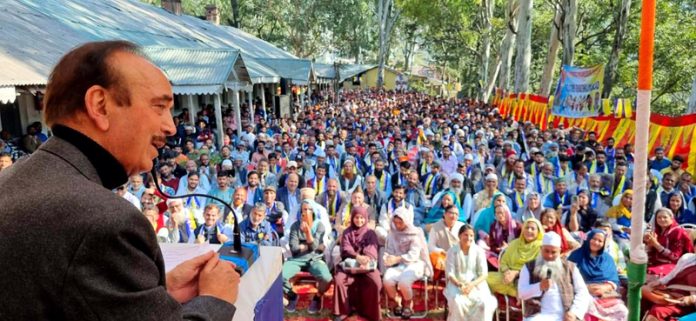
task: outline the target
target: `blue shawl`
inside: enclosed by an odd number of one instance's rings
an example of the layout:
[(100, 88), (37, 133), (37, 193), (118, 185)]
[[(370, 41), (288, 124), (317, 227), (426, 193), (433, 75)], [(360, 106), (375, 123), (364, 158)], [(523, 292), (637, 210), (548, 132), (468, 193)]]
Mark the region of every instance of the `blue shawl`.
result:
[(587, 284), (598, 283), (609, 281), (618, 286), (620, 284), (618, 276), (617, 268), (613, 259), (609, 254), (604, 252), (604, 244), (601, 248), (597, 256), (591, 257), (590, 242), (595, 235), (599, 233), (603, 234), (605, 237), (605, 244), (607, 235), (601, 230), (595, 229), (588, 234), (586, 239), (581, 248), (576, 250), (569, 256), (568, 260), (574, 262), (580, 273)]

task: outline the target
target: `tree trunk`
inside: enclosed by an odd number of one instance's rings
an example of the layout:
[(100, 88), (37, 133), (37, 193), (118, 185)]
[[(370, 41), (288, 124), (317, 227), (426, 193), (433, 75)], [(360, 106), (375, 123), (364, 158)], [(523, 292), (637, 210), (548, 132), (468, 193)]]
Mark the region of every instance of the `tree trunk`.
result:
[(515, 42), (516, 34), (517, 30), (515, 29), (517, 25), (517, 4), (516, 0), (508, 0), (505, 13), (507, 26), (505, 35), (502, 42), (500, 51), (501, 59), (501, 66), (498, 84), (499, 89), (507, 91), (510, 85), (510, 80), (513, 52), (513, 46)]
[(489, 68), (490, 53), (492, 30), (492, 25), (491, 20), (493, 16), (494, 6), (494, 0), (483, 0), (481, 5), (482, 25), (482, 52), (481, 56), (480, 81), (481, 86), (480, 91), (480, 97), (483, 99), (486, 95), (486, 84), (488, 84)]
[(628, 17), (630, 13), (631, 0), (621, 0), (620, 9), (618, 12), (616, 32), (612, 46), (612, 49), (606, 66), (604, 75), (602, 97), (607, 98), (610, 96), (613, 86), (614, 80), (616, 79), (618, 70), (619, 56), (623, 41), (625, 36), (627, 25)]
[(543, 96), (549, 96), (553, 79), (555, 67), (555, 63), (557, 58), (560, 43), (559, 38), (559, 28), (561, 24), (561, 10), (556, 5), (556, 12), (551, 28), (549, 43), (549, 48), (547, 54), (546, 63), (543, 70), (539, 94)]
[(529, 73), (531, 61), (531, 39), (533, 7), (533, 0), (520, 0), (517, 41), (516, 50), (514, 91), (517, 93), (523, 93), (528, 91), (529, 83)]
[(384, 83), (384, 68), (387, 61), (390, 48), (391, 34), (396, 21), (401, 13), (399, 12), (395, 12), (393, 0), (378, 0), (378, 4), (379, 34), (380, 38), (379, 45), (378, 70), (377, 83), (377, 87), (383, 87)]
[(576, 0), (563, 0), (563, 24), (562, 31), (563, 49), (562, 64), (564, 65), (573, 66), (575, 44), (576, 24), (577, 8), (577, 4)]
[(691, 94), (688, 102), (686, 114), (691, 114), (696, 113), (696, 78), (695, 76), (692, 86)]
[(232, 17), (231, 22), (232, 27), (239, 28), (241, 28), (241, 22), (240, 11), (239, 0), (230, 0)]
[(482, 97), (482, 101), (487, 104), (493, 89), (496, 82), (496, 79), (499, 73), (501, 66), (502, 61), (500, 53), (498, 54), (496, 60), (495, 65), (493, 69), (491, 69), (491, 73), (489, 76), (487, 85), (485, 83), (484, 91)]

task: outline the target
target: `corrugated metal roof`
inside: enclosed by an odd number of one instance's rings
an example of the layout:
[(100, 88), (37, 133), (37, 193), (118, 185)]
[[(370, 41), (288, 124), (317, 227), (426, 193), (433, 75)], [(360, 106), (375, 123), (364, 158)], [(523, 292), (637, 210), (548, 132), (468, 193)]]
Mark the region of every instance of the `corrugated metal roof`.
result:
[(174, 94), (185, 95), (203, 95), (221, 93), (223, 89), (223, 85), (189, 85), (181, 86), (173, 85), (172, 90)]
[(317, 78), (334, 79), (336, 75), (335, 68), (336, 67), (332, 64), (314, 63), (314, 70), (317, 77)]
[(271, 59), (265, 58), (259, 58), (258, 61), (272, 69), (283, 78), (291, 80), (294, 84), (301, 85), (307, 85), (312, 78), (313, 74), (311, 61), (306, 59), (299, 59), (293, 58), (289, 59), (285, 58), (275, 58)]
[(377, 65), (372, 65), (352, 64), (346, 65), (341, 65), (339, 70), (340, 82), (342, 82), (347, 79), (354, 77), (369, 70), (377, 67)]
[(144, 47), (143, 50), (148, 57), (163, 70), (172, 84), (177, 86), (192, 85), (222, 85), (228, 81), (249, 82), (249, 77), (245, 69), (234, 70), (235, 64), (240, 56), (238, 50), (226, 49), (173, 48), (155, 47)]
[[(72, 48), (84, 42), (100, 40), (119, 39), (129, 40), (142, 46), (153, 46), (175, 48), (219, 48), (236, 49), (250, 57), (282, 58), (293, 59), (294, 56), (262, 40), (234, 28), (214, 25), (208, 22), (192, 16), (176, 16), (160, 8), (133, 0), (65, 0), (55, 1), (33, 0), (2, 0), (0, 4), (0, 53), (0, 64), (3, 68), (0, 72), (0, 84), (11, 85), (45, 84), (51, 69), (61, 56)], [(277, 79), (278, 75), (266, 69), (256, 70), (252, 67), (250, 72), (258, 74), (256, 80)]]
[(261, 63), (256, 59), (242, 54), (245, 63), (247, 67), (248, 72), (251, 79), (252, 83), (275, 83), (280, 81), (280, 76), (271, 68)]

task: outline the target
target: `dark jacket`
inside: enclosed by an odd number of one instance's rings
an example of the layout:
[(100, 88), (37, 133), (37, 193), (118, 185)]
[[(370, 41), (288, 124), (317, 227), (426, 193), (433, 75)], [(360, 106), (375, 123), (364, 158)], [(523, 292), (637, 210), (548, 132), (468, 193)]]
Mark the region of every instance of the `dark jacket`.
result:
[(164, 261), (153, 228), (141, 212), (127, 201), (103, 186), (99, 174), (86, 155), (65, 140), (53, 136), (32, 155), (0, 173), (0, 186), (4, 187), (0, 201), (0, 233), (3, 237), (0, 243), (0, 270), (3, 274), (3, 289), (0, 293), (0, 320), (230, 320), (234, 313), (234, 305), (209, 296), (197, 297), (182, 306), (166, 292)]

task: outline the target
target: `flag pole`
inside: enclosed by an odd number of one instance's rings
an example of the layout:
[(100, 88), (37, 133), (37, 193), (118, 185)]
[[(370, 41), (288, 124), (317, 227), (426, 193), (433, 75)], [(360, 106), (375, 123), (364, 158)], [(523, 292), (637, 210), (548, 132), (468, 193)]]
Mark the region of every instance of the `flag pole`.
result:
[(630, 261), (628, 265), (628, 297), (629, 321), (639, 321), (641, 317), (640, 313), (641, 289), (646, 277), (647, 255), (643, 242), (643, 238), (646, 195), (646, 183), (648, 179), (648, 159), (649, 155), (648, 146), (650, 118), (650, 107), (652, 84), (653, 56), (654, 42), (656, 0), (643, 0), (642, 5), (641, 30), (640, 39), (638, 73), (637, 108), (635, 125), (636, 129), (635, 147), (636, 147), (633, 188), (634, 192), (632, 208), (630, 250)]

